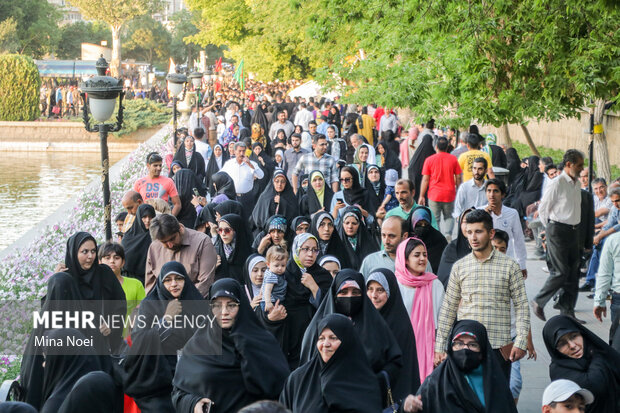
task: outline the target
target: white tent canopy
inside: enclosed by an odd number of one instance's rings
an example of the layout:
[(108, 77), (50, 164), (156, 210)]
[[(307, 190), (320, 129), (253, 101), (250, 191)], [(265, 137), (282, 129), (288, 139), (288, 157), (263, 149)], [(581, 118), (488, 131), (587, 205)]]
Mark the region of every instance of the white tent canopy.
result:
[(334, 91), (321, 92), (321, 87), (316, 81), (312, 80), (297, 87), (289, 92), (288, 94), (291, 98), (298, 97), (307, 99), (311, 97), (325, 97), (329, 99), (333, 99), (340, 94)]

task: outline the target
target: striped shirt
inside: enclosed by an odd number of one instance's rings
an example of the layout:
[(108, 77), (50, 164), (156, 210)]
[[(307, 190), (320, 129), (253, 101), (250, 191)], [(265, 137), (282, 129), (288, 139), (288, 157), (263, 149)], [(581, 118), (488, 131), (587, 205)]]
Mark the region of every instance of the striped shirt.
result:
[(454, 264), (439, 315), (435, 349), (436, 352), (445, 352), (450, 331), (456, 320), (471, 319), (482, 323), (487, 329), (488, 337), (493, 349), (497, 349), (511, 342), (511, 300), (515, 308), (516, 328), (516, 337), (514, 346), (526, 351), (527, 337), (530, 326), (530, 317), (527, 297), (522, 272), (516, 261), (493, 249), (489, 257), (480, 262), (472, 252)]

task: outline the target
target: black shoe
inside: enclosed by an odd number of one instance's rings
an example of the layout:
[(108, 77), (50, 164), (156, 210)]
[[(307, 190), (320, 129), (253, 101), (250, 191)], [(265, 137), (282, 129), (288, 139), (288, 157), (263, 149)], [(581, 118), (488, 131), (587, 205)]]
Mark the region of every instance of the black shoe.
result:
[(594, 293), (590, 293), (592, 294), (588, 294), (587, 297), (589, 299), (593, 299), (594, 297)]
[(535, 315), (540, 319), (543, 321), (546, 321), (546, 319), (543, 308), (539, 306), (539, 304), (533, 300), (529, 302), (531, 306), (534, 314)]
[(594, 288), (594, 287), (593, 283), (587, 281), (579, 287), (578, 291), (581, 292), (592, 292)]
[(574, 312), (566, 312), (562, 314), (565, 315), (566, 315), (572, 318), (577, 322), (583, 325), (587, 323), (585, 322), (587, 321), (579, 319), (576, 317)]

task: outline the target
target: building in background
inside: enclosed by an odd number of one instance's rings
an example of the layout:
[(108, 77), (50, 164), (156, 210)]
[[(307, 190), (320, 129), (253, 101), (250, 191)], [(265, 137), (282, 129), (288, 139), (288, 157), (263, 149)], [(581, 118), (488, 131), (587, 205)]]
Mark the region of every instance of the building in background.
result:
[(183, 0), (163, 0), (164, 5), (162, 11), (153, 15), (154, 19), (161, 22), (165, 26), (170, 30), (171, 16), (177, 12), (186, 9), (186, 6)]
[(60, 23), (62, 25), (69, 24), (84, 20), (78, 8), (72, 6), (65, 1), (67, 0), (48, 0), (48, 3), (56, 5), (63, 14), (63, 17)]

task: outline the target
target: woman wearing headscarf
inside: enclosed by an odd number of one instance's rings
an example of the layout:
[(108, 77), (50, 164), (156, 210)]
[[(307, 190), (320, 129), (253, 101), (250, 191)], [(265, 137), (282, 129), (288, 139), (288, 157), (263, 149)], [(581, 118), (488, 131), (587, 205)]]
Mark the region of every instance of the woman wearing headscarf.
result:
[(508, 163), (506, 154), (503, 149), (503, 148), (497, 145), (497, 136), (492, 133), (486, 134), (486, 138), (483, 138), (479, 135), (481, 139), (485, 143), (482, 147), (481, 151), (488, 153), (491, 158), (492, 165), (497, 167), (506, 168)]
[(317, 258), (319, 259), (326, 255), (332, 255), (338, 258), (341, 268), (350, 268), (349, 256), (345, 252), (345, 248), (344, 244), (336, 230), (333, 217), (328, 212), (319, 212), (313, 216), (310, 227), (310, 231), (318, 240), (320, 250)]
[(252, 146), (252, 152), (249, 157), (250, 161), (254, 161), (264, 173), (263, 178), (254, 180), (253, 191), (254, 195), (253, 199), (257, 199), (259, 196), (265, 189), (270, 181), (275, 169), (275, 163), (271, 157), (265, 152), (263, 146), (259, 143), (254, 143)]
[(181, 210), (177, 216), (178, 221), (188, 228), (193, 229), (197, 215), (195, 206), (191, 203), (196, 192), (201, 196), (206, 196), (206, 191), (199, 177), (190, 169), (180, 169), (175, 174), (173, 178), (181, 203)]
[(275, 168), (277, 169), (281, 169), (285, 171), (285, 174), (288, 170), (288, 166), (286, 162), (286, 160), (284, 156), (284, 150), (280, 148), (275, 151), (274, 156)]
[(283, 129), (279, 129), (276, 134), (276, 137), (272, 140), (271, 145), (273, 151), (277, 148), (285, 148), (287, 143), (286, 131)]
[(419, 134), (419, 130), (413, 122), (409, 127), (407, 139), (403, 140), (400, 144), (399, 158), (403, 168), (408, 168), (409, 164), (410, 156), (410, 151), (415, 150), (414, 145), (417, 138)]
[(443, 252), (448, 243), (444, 236), (437, 229), (432, 226), (432, 214), (429, 208), (422, 206), (417, 206), (412, 210), (410, 223), (409, 234), (413, 234), (425, 244), (428, 255), (428, 260), (434, 274), (438, 271), (439, 266)]
[(318, 240), (312, 234), (304, 233), (296, 236), (291, 248), (290, 257), (286, 267), (285, 276), (287, 283), (287, 289), (285, 299), (286, 318), (277, 320), (261, 311), (259, 315), (266, 328), (276, 336), (291, 368), (295, 370), (299, 365), (302, 341), (304, 334), (322, 299), (327, 293), (332, 282), (332, 275), (317, 263)]
[(262, 104), (257, 105), (255, 109), (254, 108), (254, 113), (251, 120), (252, 126), (253, 128), (256, 123), (265, 131), (269, 131), (269, 122), (265, 113), (266, 109), (266, 105)]
[(354, 162), (353, 166), (357, 169), (360, 181), (361, 186), (364, 187), (365, 183), (366, 172), (368, 168), (369, 163), (374, 163), (369, 161), (370, 149), (370, 145), (366, 144), (362, 144), (355, 150), (354, 157)]
[(132, 345), (123, 365), (126, 375), (123, 380), (125, 393), (133, 398), (142, 412), (174, 412), (170, 396), (172, 389), (172, 381), (177, 363), (177, 352), (182, 349), (197, 329), (191, 327), (171, 328), (160, 328), (158, 320), (166, 316), (191, 319), (205, 310), (199, 305), (205, 301), (190, 279), (183, 265), (176, 261), (170, 261), (162, 267), (155, 286), (140, 304), (137, 323), (131, 333)]
[(261, 295), (261, 287), (263, 282), (264, 274), (267, 268), (265, 257), (257, 253), (253, 253), (247, 258), (244, 270), (244, 279), (245, 285), (244, 287), (252, 308), (255, 309), (259, 306), (262, 296)]
[[(189, 135), (185, 137), (183, 145), (177, 151), (173, 160), (179, 162), (183, 168), (189, 169), (194, 172), (199, 182), (203, 182), (205, 177), (205, 172), (206, 168), (204, 159), (200, 153), (196, 151), (194, 138)], [(175, 174), (171, 171), (168, 177), (173, 178)]]
[(536, 156), (532, 156), (528, 158), (528, 165), (525, 174), (525, 184), (522, 192), (513, 199), (512, 208), (516, 209), (520, 217), (526, 216), (526, 208), (531, 204), (541, 199), (541, 192), (544, 179), (544, 173), (540, 171), (539, 166), (540, 158)]
[(330, 314), (323, 318), (318, 325), (316, 341), (317, 345), (312, 348), (310, 360), (292, 373), (287, 380), (280, 397), (280, 402), (295, 413), (309, 412), (318, 413), (338, 412), (373, 413), (380, 412), (382, 407), (381, 391), (356, 330), (350, 319), (340, 314)]
[(449, 279), (451, 270), (455, 262), (464, 257), (471, 252), (471, 247), (465, 235), (466, 215), (476, 208), (469, 208), (461, 213), (458, 224), (457, 238), (451, 241), (446, 247), (442, 253), (437, 273), (436, 275), (446, 289)]
[(283, 170), (277, 168), (274, 173), (266, 188), (259, 196), (251, 216), (252, 222), (256, 232), (265, 226), (266, 222), (274, 215), (283, 215), (289, 223), (300, 213), (296, 196)]
[(250, 241), (250, 237), (246, 229), (247, 226), (242, 217), (235, 214), (228, 214), (221, 217), (218, 223), (218, 236), (214, 246), (218, 256), (218, 264), (216, 264), (215, 279), (228, 278), (233, 278), (242, 284), (244, 281), (243, 276), (244, 266), (248, 256), (252, 253)]
[(368, 224), (374, 222), (373, 216), (376, 211), (373, 210), (369, 199), (369, 195), (367, 190), (361, 186), (358, 171), (354, 166), (348, 165), (341, 169), (340, 174), (340, 179), (343, 189), (334, 194), (330, 207), (330, 211), (334, 217), (337, 224), (339, 224), (343, 213), (343, 208), (356, 205), (360, 208)]
[(551, 380), (564, 379), (572, 380), (580, 386), (591, 391), (594, 396), (594, 402), (586, 407), (586, 412), (620, 412), (620, 354), (596, 335), (579, 323), (574, 318), (564, 315), (558, 315), (548, 320), (543, 329), (543, 338), (551, 359), (549, 374)]
[(174, 388), (172, 395), (173, 403), (178, 413), (193, 413), (212, 403), (210, 413), (227, 412), (234, 412), (255, 401), (265, 399), (275, 399), (282, 389), (289, 371), (285, 358), (274, 337), (261, 326), (253, 312), (241, 285), (233, 279), (223, 279), (215, 282), (210, 288), (209, 295), (213, 315), (216, 320), (212, 328), (201, 328), (187, 343), (179, 360), (173, 382)]
[(301, 350), (301, 362), (306, 363), (311, 359), (313, 350), (316, 346), (321, 321), (326, 315), (338, 313), (350, 318), (363, 346), (371, 367), (377, 378), (378, 382), (385, 386), (385, 380), (382, 372), (387, 373), (391, 384), (396, 385), (402, 365), (402, 352), (388, 326), (368, 298), (366, 292), (366, 286), (363, 276), (355, 270), (349, 269), (344, 269), (334, 278), (329, 290), (305, 332)]
[(258, 123), (253, 123), (251, 127), (251, 142), (252, 144), (256, 143), (260, 143), (267, 152), (270, 153), (270, 144), (269, 140), (265, 137), (264, 133), (265, 129), (263, 129)]
[(334, 194), (330, 186), (326, 185), (324, 176), (320, 171), (316, 170), (309, 173), (309, 184), (306, 193), (300, 198), (300, 213), (304, 215), (311, 216), (320, 210), (326, 211), (330, 208), (332, 199)]
[(342, 129), (342, 123), (340, 113), (338, 109), (335, 105), (332, 105), (327, 116), (327, 123), (335, 126), (337, 129), (338, 134), (340, 134)]
[(294, 233), (294, 236), (300, 235), (302, 233), (309, 233), (310, 229), (311, 219), (306, 216), (301, 215), (296, 217), (292, 220), (291, 229)]
[(138, 207), (134, 221), (131, 227), (124, 235), (121, 242), (124, 249), (125, 257), (125, 262), (124, 269), (130, 277), (137, 278), (144, 284), (146, 261), (148, 250), (152, 241), (149, 231), (142, 218), (148, 217), (152, 219), (156, 216), (155, 210), (151, 205), (143, 203)]
[(196, 225), (196, 229), (200, 225), (208, 223), (211, 229), (211, 236), (217, 236), (217, 223), (221, 217), (227, 214), (236, 214), (241, 216), (243, 213), (243, 207), (241, 203), (235, 200), (230, 200), (227, 198), (223, 202), (215, 203), (215, 200), (204, 207), (197, 218)]
[(210, 190), (212, 184), (213, 176), (218, 172), (219, 172), (225, 163), (229, 158), (229, 154), (226, 152), (221, 144), (216, 144), (213, 148), (213, 153), (208, 162), (206, 168), (206, 172), (204, 182), (206, 188)]
[(415, 337), (409, 316), (403, 302), (398, 283), (393, 272), (384, 268), (378, 268), (373, 271), (366, 280), (367, 296), (383, 318), (393, 334), (402, 352), (402, 363), (403, 367), (399, 373), (397, 382), (392, 387), (392, 391), (396, 399), (401, 399), (412, 393), (416, 393), (420, 385), (420, 380)]
[(256, 235), (252, 244), (252, 247), (254, 251), (262, 255), (266, 254), (266, 250), (273, 245), (279, 245), (288, 250), (288, 246), (291, 245), (291, 240), (295, 237), (295, 233), (289, 228), (289, 224), (285, 217), (281, 215), (274, 215), (268, 219), (263, 230)]
[(507, 168), (509, 170), (507, 188), (507, 195), (503, 201), (504, 205), (512, 207), (513, 203), (517, 202), (520, 195), (524, 190), (526, 182), (526, 169), (521, 167), (521, 160), (515, 148), (508, 148), (506, 152), (507, 160), (508, 163)]
[(379, 246), (376, 241), (367, 228), (360, 209), (354, 206), (344, 208), (341, 221), (337, 224), (338, 235), (345, 245), (344, 253), (347, 257), (352, 269), (359, 269), (364, 258), (368, 255), (379, 250)]
[[(508, 383), (499, 365), (488, 340), (486, 328), (477, 321), (469, 320), (460, 320), (454, 325), (449, 338), (451, 344), (448, 349), (446, 360), (437, 367), (421, 385), (417, 398), (421, 400), (422, 408), (410, 411), (464, 413), (516, 413), (517, 409), (509, 389)], [(408, 400), (404, 400), (404, 407), (407, 407)]]
[(230, 176), (226, 172), (220, 171), (215, 174), (212, 178), (212, 185), (209, 189), (210, 193), (212, 197), (222, 194), (226, 195), (229, 200), (236, 200), (237, 195), (235, 187), (234, 182)]
[(45, 357), (45, 365), (43, 369), (42, 405), (40, 413), (56, 413), (76, 382), (87, 373), (101, 369), (100, 363), (92, 347), (81, 345), (71, 345), (70, 340), (85, 340), (86, 338), (79, 330), (68, 328), (50, 330), (44, 334), (48, 341), (43, 346)]
[(398, 154), (393, 152), (385, 141), (381, 140), (377, 142), (375, 159), (376, 165), (380, 167), (382, 172), (385, 173), (385, 171), (389, 169), (395, 169), (398, 173), (398, 177), (401, 177), (402, 168), (402, 163), (398, 158)]
[(82, 413), (87, 405), (89, 413), (108, 413), (113, 411), (114, 389), (115, 383), (110, 375), (101, 371), (93, 371), (80, 378), (75, 384), (60, 407), (58, 413)]
[(378, 166), (374, 165), (369, 165), (366, 172), (365, 181), (365, 187), (367, 191), (370, 205), (372, 210), (376, 211), (383, 202), (385, 198), (385, 191), (386, 187), (384, 178), (384, 174)]
[(414, 188), (416, 192), (419, 192), (421, 188), (422, 175), (422, 171), (425, 160), (436, 153), (433, 147), (433, 139), (431, 134), (425, 134), (422, 141), (415, 150), (414, 154), (409, 163), (408, 170), (408, 178), (414, 182)]
[(410, 314), (410, 320), (416, 339), (417, 355), (421, 383), (432, 372), (435, 340), (435, 333), (438, 321), (439, 312), (444, 295), (444, 287), (435, 275), (426, 271), (428, 261), (426, 247), (423, 242), (416, 238), (409, 238), (399, 244), (396, 254), (395, 267), (395, 274), (407, 313)]

